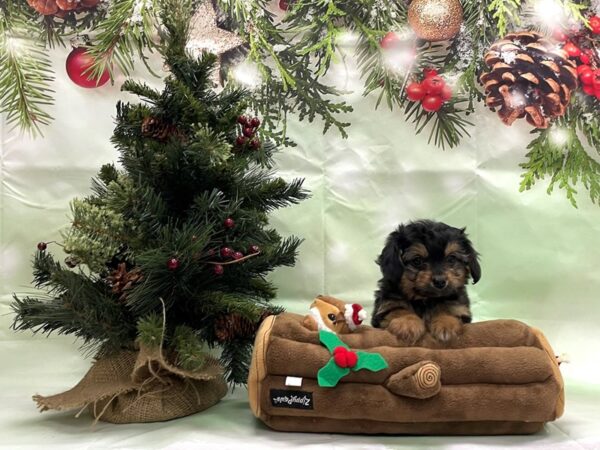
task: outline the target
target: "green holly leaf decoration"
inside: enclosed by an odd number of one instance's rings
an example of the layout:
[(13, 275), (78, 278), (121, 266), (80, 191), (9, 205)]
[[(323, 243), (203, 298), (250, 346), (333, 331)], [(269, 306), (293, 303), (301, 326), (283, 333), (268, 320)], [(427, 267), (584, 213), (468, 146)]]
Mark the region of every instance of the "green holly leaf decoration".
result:
[(328, 349), (330, 353), (333, 353), (334, 349), (340, 346), (349, 349), (347, 345), (339, 339), (335, 333), (327, 331), (321, 330), (319, 332), (319, 338), (322, 344)]
[(352, 371), (356, 371), (364, 369), (375, 372), (388, 368), (388, 365), (384, 358), (380, 354), (376, 353), (369, 353), (361, 351), (357, 351), (358, 359), (357, 364), (352, 369)]
[(334, 360), (335, 359), (331, 358), (326, 365), (319, 370), (317, 375), (318, 385), (322, 387), (335, 387), (341, 378), (342, 378), (350, 373), (350, 369), (346, 368), (342, 368), (335, 364)]

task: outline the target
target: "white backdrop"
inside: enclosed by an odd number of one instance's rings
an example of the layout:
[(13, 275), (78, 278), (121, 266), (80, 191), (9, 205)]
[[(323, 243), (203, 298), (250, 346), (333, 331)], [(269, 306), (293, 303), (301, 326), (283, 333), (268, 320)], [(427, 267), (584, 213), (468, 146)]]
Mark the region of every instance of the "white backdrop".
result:
[[(402, 122), (399, 112), (373, 111), (374, 99), (361, 97), (359, 90), (346, 96), (355, 107), (349, 139), (343, 140), (332, 130), (323, 137), (320, 124), (289, 123), (289, 134), (299, 145), (278, 157), (282, 177), (306, 177), (306, 186), (313, 192), (310, 200), (278, 212), (272, 223), (282, 232), (305, 238), (296, 267), (277, 270), (273, 278), (279, 287), (279, 302), (296, 313), (305, 311), (314, 295), (325, 292), (370, 307), (379, 272), (374, 262), (386, 236), (399, 222), (420, 218), (431, 218), (466, 227), (482, 257), (483, 279), (470, 289), (475, 319), (517, 318), (543, 329), (558, 353), (567, 352), (573, 362), (562, 369), (567, 382), (566, 415), (543, 433), (532, 437), (458, 438), (356, 437), (284, 434), (269, 431), (252, 419), (242, 388), (207, 412), (164, 424), (115, 426), (100, 423), (93, 432), (89, 418), (72, 419), (73, 413), (36, 413), (31, 393), (54, 393), (73, 385), (89, 366), (71, 337), (33, 337), (28, 333), (12, 333), (9, 304), (13, 292), (30, 292), (30, 260), (37, 242), (53, 240), (68, 221), (68, 202), (72, 197), (88, 193), (90, 178), (103, 163), (117, 159), (110, 142), (116, 100), (129, 98), (119, 91), (120, 78), (114, 86), (85, 91), (72, 84), (63, 72), (66, 50), (51, 54), (57, 71), (55, 121), (43, 139), (30, 140), (2, 126), (0, 138), (0, 357), (3, 362), (0, 379), (0, 448), (13, 449), (42, 445), (46, 448), (174, 448), (282, 448), (294, 446), (368, 449), (411, 447), (478, 448), (483, 447), (600, 448), (600, 394), (599, 327), (600, 207), (590, 204), (583, 189), (579, 199), (579, 209), (573, 209), (560, 191), (547, 197), (544, 182), (530, 193), (518, 194), (519, 169), (529, 137), (526, 126), (504, 127), (494, 114), (484, 111), (474, 119), (473, 136), (456, 149), (443, 151), (427, 145), (425, 136), (414, 136), (413, 126)], [(348, 90), (358, 86), (356, 74), (336, 65), (331, 79)], [(141, 71), (137, 76), (158, 87), (161, 81)]]

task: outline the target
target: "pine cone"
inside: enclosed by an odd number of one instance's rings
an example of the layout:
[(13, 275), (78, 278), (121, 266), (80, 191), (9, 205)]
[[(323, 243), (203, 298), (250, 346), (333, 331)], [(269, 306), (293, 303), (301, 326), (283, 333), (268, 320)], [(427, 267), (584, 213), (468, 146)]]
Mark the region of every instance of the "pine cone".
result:
[(40, 14), (49, 16), (54, 15), (58, 17), (63, 17), (70, 11), (74, 11), (78, 12), (95, 7), (99, 2), (99, 0), (27, 0), (27, 3)]
[(45, 15), (53, 15), (55, 14), (60, 10), (55, 0), (27, 0), (27, 3), (40, 14)]
[(570, 59), (565, 51), (558, 48), (554, 42), (536, 32), (516, 32), (507, 34), (504, 38), (493, 44), (484, 58), (486, 64), (491, 70), (482, 74), (480, 80), (487, 94), (486, 105), (493, 110), (499, 107), (498, 114), (505, 124), (510, 125), (517, 119), (525, 117), (530, 124), (538, 128), (548, 128), (551, 119), (561, 116), (565, 113), (571, 97), (571, 91), (577, 88), (577, 77), (576, 64)]
[(168, 139), (168, 137), (177, 131), (175, 126), (155, 117), (147, 117), (143, 119), (141, 127), (142, 135), (145, 137), (150, 137), (156, 139), (160, 141), (164, 141)]
[(140, 267), (136, 267), (129, 271), (126, 269), (126, 263), (120, 263), (117, 269), (113, 270), (106, 279), (110, 286), (113, 294), (120, 294), (119, 300), (123, 302), (126, 300), (128, 293), (136, 283), (140, 282), (143, 278)]
[(237, 313), (226, 314), (216, 318), (214, 324), (215, 335), (218, 341), (223, 342), (231, 341), (235, 339), (249, 339), (253, 338), (260, 325), (265, 318), (272, 314), (272, 312), (268, 310), (264, 310), (257, 321), (254, 322)]

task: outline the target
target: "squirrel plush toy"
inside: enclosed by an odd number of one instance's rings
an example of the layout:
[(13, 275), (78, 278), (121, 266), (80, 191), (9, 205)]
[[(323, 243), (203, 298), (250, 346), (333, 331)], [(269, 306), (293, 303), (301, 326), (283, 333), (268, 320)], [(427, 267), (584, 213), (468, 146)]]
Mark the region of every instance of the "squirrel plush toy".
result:
[(367, 317), (367, 313), (360, 304), (348, 304), (341, 300), (329, 296), (319, 295), (314, 300), (310, 307), (310, 313), (306, 315), (303, 321), (304, 326), (313, 331), (323, 330), (335, 333), (342, 334), (350, 333), (357, 329)]

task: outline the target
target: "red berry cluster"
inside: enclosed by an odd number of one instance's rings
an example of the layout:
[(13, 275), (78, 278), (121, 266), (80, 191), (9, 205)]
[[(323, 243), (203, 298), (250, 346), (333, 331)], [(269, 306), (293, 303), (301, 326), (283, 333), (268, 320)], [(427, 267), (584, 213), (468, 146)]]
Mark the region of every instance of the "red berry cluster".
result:
[(577, 67), (577, 70), (580, 82), (582, 83), (582, 89), (587, 95), (594, 96), (600, 100), (600, 69), (592, 69), (591, 65), (583, 64)]
[(255, 150), (259, 149), (261, 145), (260, 141), (255, 135), (257, 130), (261, 123), (259, 118), (256, 117), (250, 118), (244, 115), (240, 115), (237, 119), (237, 123), (241, 126), (240, 128), (241, 134), (237, 136), (236, 141), (236, 145), (239, 147), (244, 147), (247, 145), (250, 149)]
[(413, 102), (420, 101), (423, 109), (428, 112), (435, 112), (439, 111), (443, 104), (449, 100), (452, 96), (452, 91), (443, 78), (439, 76), (436, 70), (432, 69), (428, 69), (424, 71), (424, 79), (421, 83), (415, 82), (408, 85), (406, 89), (406, 94), (408, 99)]
[(338, 367), (345, 368), (351, 368), (355, 367), (358, 361), (358, 357), (356, 353), (341, 346), (339, 346), (333, 349), (333, 358), (335, 363)]

